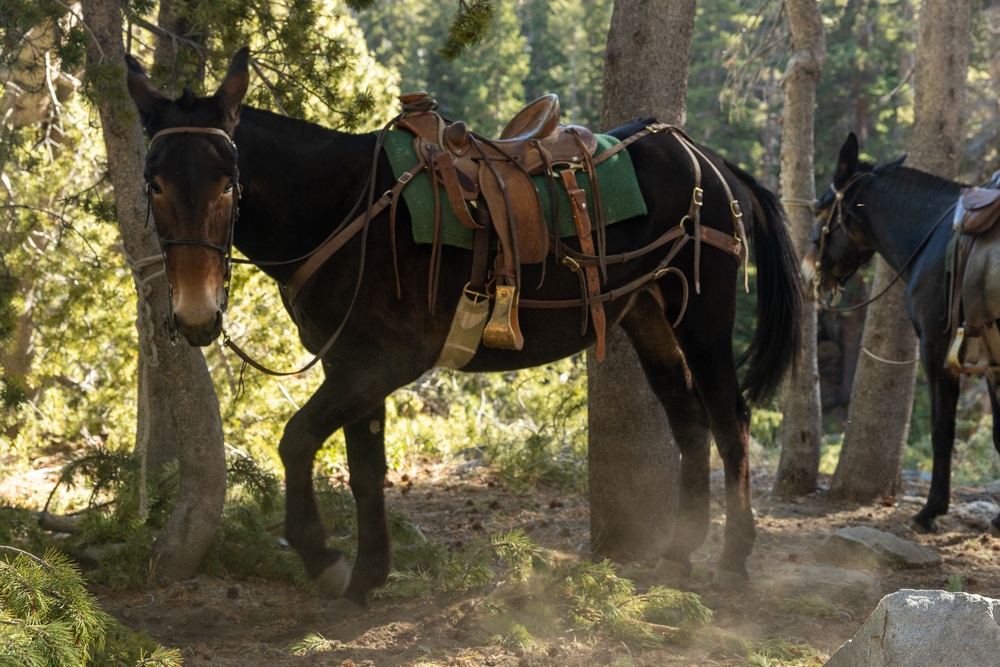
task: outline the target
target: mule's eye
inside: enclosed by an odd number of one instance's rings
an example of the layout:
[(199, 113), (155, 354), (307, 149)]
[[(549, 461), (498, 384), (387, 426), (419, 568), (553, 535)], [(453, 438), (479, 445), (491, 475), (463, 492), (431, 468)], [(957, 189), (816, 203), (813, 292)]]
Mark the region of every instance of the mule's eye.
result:
[(145, 190), (146, 194), (153, 194), (157, 195), (162, 194), (162, 190), (156, 182), (152, 180), (148, 180), (145, 185)]
[(223, 194), (229, 194), (233, 191), (235, 184), (232, 182), (228, 182), (223, 191)]

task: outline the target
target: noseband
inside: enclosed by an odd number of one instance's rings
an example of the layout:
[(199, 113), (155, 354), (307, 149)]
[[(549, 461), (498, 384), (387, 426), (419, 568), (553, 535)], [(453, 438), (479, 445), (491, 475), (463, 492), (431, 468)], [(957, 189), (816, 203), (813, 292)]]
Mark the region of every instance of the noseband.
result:
[[(222, 245), (206, 239), (198, 238), (165, 239), (157, 232), (165, 264), (167, 247), (178, 245), (191, 245), (207, 247), (216, 251), (225, 259), (224, 292), (223, 301), (220, 308), (223, 312), (227, 311), (232, 267), (232, 255), (234, 231), (239, 214), (238, 202), (242, 188), (238, 183), (232, 190), (233, 198), (227, 236)], [(231, 137), (222, 129), (207, 127), (182, 126), (163, 129), (155, 134), (150, 141), (150, 147), (160, 138), (173, 134), (196, 133), (223, 136), (236, 153), (236, 146)], [(152, 213), (152, 193), (148, 182), (145, 187), (145, 193), (147, 197), (147, 227)], [(171, 338), (176, 338), (172, 317), (169, 317)], [(168, 295), (172, 306), (172, 288), (168, 282)], [(238, 168), (236, 170), (238, 182)]]

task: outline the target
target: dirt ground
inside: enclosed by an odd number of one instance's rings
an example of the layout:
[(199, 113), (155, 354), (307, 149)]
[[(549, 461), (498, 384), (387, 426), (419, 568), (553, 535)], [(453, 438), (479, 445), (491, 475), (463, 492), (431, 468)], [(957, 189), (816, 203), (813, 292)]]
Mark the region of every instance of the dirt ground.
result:
[[(225, 580), (201, 578), (139, 593), (96, 591), (104, 608), (130, 627), (144, 630), (164, 645), (182, 649), (186, 665), (265, 666), (517, 666), (663, 665), (708, 667), (746, 664), (744, 659), (713, 634), (689, 645), (640, 651), (608, 638), (570, 637), (543, 638), (529, 649), (509, 650), (488, 643), (473, 611), (485, 594), (429, 597), (407, 602), (376, 601), (369, 610), (351, 621), (331, 622), (324, 616), (325, 602), (306, 591), (257, 579)], [(698, 593), (715, 615), (714, 626), (728, 633), (756, 639), (776, 638), (809, 645), (827, 657), (851, 637), (883, 595), (905, 588), (940, 589), (960, 579), (963, 591), (1000, 598), (1000, 540), (983, 535), (982, 530), (952, 515), (942, 518), (938, 535), (916, 535), (905, 527), (927, 490), (924, 482), (910, 480), (899, 502), (877, 506), (839, 507), (826, 503), (822, 492), (790, 503), (770, 497), (771, 479), (760, 473), (755, 477), (758, 542), (749, 564), (753, 584), (743, 594), (715, 590), (709, 583), (713, 559), (720, 547), (722, 524), (720, 513), (721, 483), (714, 476), (713, 528), (693, 575), (679, 587)], [(450, 545), (480, 534), (519, 527), (538, 544), (569, 557), (582, 558), (589, 540), (586, 498), (537, 487), (529, 494), (508, 491), (483, 468), (437, 465), (413, 476), (411, 486), (397, 484), (387, 490), (389, 502), (399, 508), (428, 536)], [(813, 581), (794, 581), (794, 572), (810, 572), (815, 550), (837, 527), (863, 525), (888, 531), (936, 549), (943, 557), (942, 565), (910, 571), (876, 566), (865, 571), (877, 581), (877, 590), (828, 595), (835, 612), (824, 616), (787, 610), (779, 602), (812, 590)], [(330, 640), (325, 651), (294, 656), (288, 648), (314, 632)], [(977, 489), (955, 489), (952, 501), (998, 500)]]

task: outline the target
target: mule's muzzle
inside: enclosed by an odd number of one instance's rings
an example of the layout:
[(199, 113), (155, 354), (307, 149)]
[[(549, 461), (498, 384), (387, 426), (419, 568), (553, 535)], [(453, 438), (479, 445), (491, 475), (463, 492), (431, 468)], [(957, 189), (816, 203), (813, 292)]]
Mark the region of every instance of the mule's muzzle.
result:
[(836, 277), (829, 273), (822, 271), (818, 257), (818, 250), (815, 244), (811, 244), (803, 257), (800, 269), (810, 298), (815, 302), (818, 309), (835, 307), (842, 297), (843, 291), (843, 285)]
[(194, 325), (185, 322), (177, 313), (173, 313), (173, 327), (177, 334), (184, 337), (191, 346), (200, 347), (208, 346), (221, 335), (223, 326), (223, 314), (220, 308), (213, 320), (206, 323)]

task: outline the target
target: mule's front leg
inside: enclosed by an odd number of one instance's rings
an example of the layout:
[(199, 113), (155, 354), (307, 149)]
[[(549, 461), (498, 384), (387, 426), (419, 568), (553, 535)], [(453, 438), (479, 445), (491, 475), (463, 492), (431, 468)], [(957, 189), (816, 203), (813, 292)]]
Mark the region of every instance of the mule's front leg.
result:
[(313, 485), (313, 466), (316, 453), (336, 427), (323, 412), (322, 387), (287, 423), (279, 447), (279, 453), (285, 470), (286, 486), (286, 505), (285, 536), (290, 545), (298, 552), (309, 575), (317, 585), (323, 595), (334, 598), (342, 596), (347, 589), (352, 570), (341, 552), (326, 547), (326, 531), (320, 517)]
[(386, 584), (391, 566), (391, 540), (385, 511), (384, 488), (387, 469), (384, 442), (385, 407), (383, 402), (363, 418), (344, 427), (350, 478), (350, 485), (356, 504), (358, 531), (358, 553), (354, 569), (346, 595), (347, 599), (367, 607), (370, 589)]

